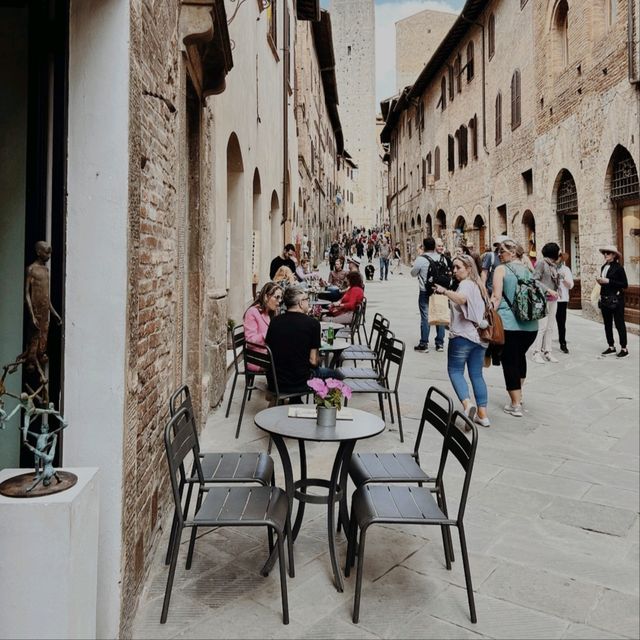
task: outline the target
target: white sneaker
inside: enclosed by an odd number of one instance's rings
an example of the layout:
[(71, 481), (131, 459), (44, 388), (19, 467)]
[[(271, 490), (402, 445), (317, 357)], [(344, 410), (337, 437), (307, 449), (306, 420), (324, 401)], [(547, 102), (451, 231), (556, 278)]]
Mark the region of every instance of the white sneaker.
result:
[(476, 414), (474, 421), (477, 424), (483, 427), (490, 427), (491, 425), (489, 418), (482, 418), (477, 415)]
[(539, 364), (545, 364), (546, 362), (545, 358), (543, 356), (540, 352), (535, 352), (533, 356), (533, 361)]
[(549, 362), (554, 363), (558, 363), (559, 361), (558, 359), (549, 352), (544, 352), (543, 355), (544, 359)]
[(504, 412), (511, 415), (515, 417), (523, 417), (522, 406), (518, 405), (507, 404), (503, 407)]

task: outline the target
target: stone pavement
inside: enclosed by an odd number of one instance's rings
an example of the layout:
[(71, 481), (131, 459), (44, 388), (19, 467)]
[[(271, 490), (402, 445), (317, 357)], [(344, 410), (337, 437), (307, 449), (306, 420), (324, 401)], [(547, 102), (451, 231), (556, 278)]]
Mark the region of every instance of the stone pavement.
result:
[[(309, 505), (295, 546), (296, 578), (288, 580), (291, 624), (282, 626), (277, 571), (265, 579), (258, 574), (266, 552), (265, 530), (221, 529), (200, 533), (191, 571), (184, 571), (185, 542), (183, 541), (167, 625), (158, 624), (167, 571), (163, 563), (169, 521), (141, 600), (134, 627), (134, 638), (639, 638), (639, 624), (639, 339), (630, 335), (630, 357), (624, 360), (598, 355), (606, 347), (602, 325), (583, 319), (578, 311), (568, 313), (568, 356), (558, 352), (559, 364), (530, 365), (525, 395), (526, 414), (521, 420), (501, 412), (507, 399), (500, 368), (485, 369), (490, 397), (491, 429), (480, 428), (477, 458), (465, 519), (479, 623), (470, 623), (457, 535), (453, 530), (456, 560), (451, 571), (445, 569), (439, 528), (375, 526), (369, 531), (360, 623), (351, 624), (355, 574), (345, 581), (345, 593), (337, 593), (333, 586), (327, 548), (325, 507)], [(369, 320), (377, 310), (387, 315), (397, 336), (406, 341), (407, 350), (401, 388), (406, 443), (401, 446), (395, 424), (378, 437), (358, 444), (359, 450), (409, 451), (413, 445), (425, 392), (433, 384), (455, 397), (446, 372), (446, 353), (414, 353), (418, 335), (417, 286), (404, 267), (404, 275), (392, 275), (389, 282), (374, 281), (366, 285)], [(248, 403), (239, 440), (233, 439), (243, 385), (240, 381), (228, 420), (221, 406), (211, 414), (201, 437), (203, 450), (264, 450), (266, 437), (253, 424), (253, 415), (267, 404), (257, 396)], [(309, 475), (328, 476), (334, 453), (332, 446), (316, 444), (308, 447)], [(436, 471), (441, 439), (427, 431), (422, 445), (424, 467)], [(447, 489), (451, 512), (456, 508), (461, 475), (452, 467)], [(377, 401), (355, 397), (352, 406), (377, 412)], [(346, 549), (342, 534), (338, 536), (341, 563)], [(282, 478), (276, 451), (277, 477)]]

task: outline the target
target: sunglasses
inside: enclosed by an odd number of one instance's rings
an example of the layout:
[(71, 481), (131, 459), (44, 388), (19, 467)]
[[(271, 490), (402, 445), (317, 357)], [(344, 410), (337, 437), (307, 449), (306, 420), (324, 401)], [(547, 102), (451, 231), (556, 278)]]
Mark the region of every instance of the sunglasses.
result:
[(614, 255), (614, 252), (608, 251), (603, 251), (602, 253), (605, 255)]

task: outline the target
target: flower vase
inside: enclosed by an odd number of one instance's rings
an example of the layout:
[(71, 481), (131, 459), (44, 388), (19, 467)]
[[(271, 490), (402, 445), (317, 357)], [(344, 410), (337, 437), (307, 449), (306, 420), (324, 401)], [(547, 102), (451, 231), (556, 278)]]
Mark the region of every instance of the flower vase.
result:
[(336, 423), (337, 411), (337, 407), (333, 407), (317, 406), (317, 426), (326, 427), (335, 427)]

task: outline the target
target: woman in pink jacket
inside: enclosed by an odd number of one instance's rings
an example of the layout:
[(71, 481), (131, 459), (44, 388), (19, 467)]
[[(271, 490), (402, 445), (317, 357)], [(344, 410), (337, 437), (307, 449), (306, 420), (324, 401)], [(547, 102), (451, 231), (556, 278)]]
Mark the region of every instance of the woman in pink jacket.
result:
[[(264, 345), (267, 331), (272, 317), (278, 313), (282, 301), (283, 291), (279, 285), (273, 282), (267, 282), (260, 291), (255, 302), (246, 311), (243, 318), (243, 324), (245, 336), (245, 341), (260, 345)], [(250, 370), (259, 370), (253, 365), (248, 365)]]

